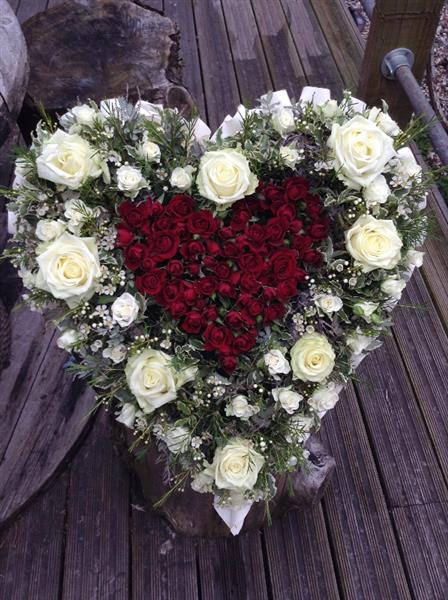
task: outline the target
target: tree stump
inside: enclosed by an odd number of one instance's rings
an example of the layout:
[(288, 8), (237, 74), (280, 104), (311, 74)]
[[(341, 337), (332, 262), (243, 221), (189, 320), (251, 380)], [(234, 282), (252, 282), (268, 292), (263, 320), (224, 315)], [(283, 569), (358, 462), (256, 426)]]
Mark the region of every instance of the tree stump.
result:
[(178, 30), (172, 21), (156, 12), (126, 0), (75, 0), (65, 2), (35, 16), (24, 23), (23, 28), (30, 55), (31, 71), (26, 111), (23, 121), (27, 129), (33, 126), (29, 114), (32, 106), (40, 102), (50, 114), (61, 113), (78, 102), (84, 102), (90, 99), (98, 101), (119, 96), (127, 96), (134, 101), (139, 98), (177, 108), (187, 115), (192, 108), (193, 101), (189, 93), (181, 84), (181, 62), (179, 56)]
[[(316, 436), (310, 436), (305, 445), (309, 454), (309, 470), (299, 470), (289, 475), (289, 486), (287, 481), (288, 475), (277, 476), (277, 493), (270, 503), (269, 508), (272, 517), (277, 518), (292, 510), (305, 510), (313, 507), (320, 501), (331, 479), (335, 466), (335, 460), (326, 450)], [(195, 492), (187, 481), (184, 492), (177, 491), (170, 495), (162, 505), (157, 508), (156, 512), (165, 518), (177, 534), (194, 537), (232, 537), (230, 530), (214, 509), (212, 494)], [(137, 446), (129, 454), (132, 468), (136, 471), (141, 483), (144, 496), (149, 509), (169, 491), (169, 487), (164, 481), (164, 460), (153, 443), (147, 446)], [(253, 504), (245, 519), (241, 533), (262, 528), (267, 524), (265, 502), (261, 501)], [(117, 422), (118, 430), (123, 441), (129, 447), (135, 442), (131, 430)]]

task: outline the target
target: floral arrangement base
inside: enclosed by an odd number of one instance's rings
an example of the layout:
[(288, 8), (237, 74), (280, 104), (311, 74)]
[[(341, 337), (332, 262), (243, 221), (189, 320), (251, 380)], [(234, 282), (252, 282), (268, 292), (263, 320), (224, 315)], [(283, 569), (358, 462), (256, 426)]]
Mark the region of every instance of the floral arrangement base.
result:
[[(166, 463), (162, 458), (154, 443), (144, 447), (135, 445), (132, 454), (132, 465), (138, 475), (146, 502), (167, 520), (176, 533), (192, 537), (231, 537), (236, 534), (259, 529), (268, 524), (266, 505), (264, 501), (254, 503), (250, 506), (247, 515), (235, 515), (235, 521), (229, 527), (215, 509), (213, 495), (195, 492), (188, 482), (182, 491), (178, 490), (167, 497), (163, 503), (157, 504), (170, 490), (170, 485), (164, 476)], [(308, 469), (300, 469), (292, 473), (276, 476), (277, 492), (269, 503), (269, 514), (272, 519), (280, 517), (291, 510), (304, 510), (312, 508), (321, 500), (330, 481), (336, 465), (335, 461), (315, 435), (311, 435), (304, 446), (309, 452)], [(135, 441), (130, 429), (118, 423), (120, 433), (128, 448)], [(238, 519), (242, 519), (244, 523), (242, 527)]]

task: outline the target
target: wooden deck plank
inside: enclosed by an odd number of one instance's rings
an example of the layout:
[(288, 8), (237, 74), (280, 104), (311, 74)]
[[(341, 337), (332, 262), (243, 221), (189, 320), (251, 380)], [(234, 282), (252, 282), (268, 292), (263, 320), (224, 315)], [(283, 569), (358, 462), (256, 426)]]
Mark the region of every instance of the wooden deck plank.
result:
[(85, 443), (73, 462), (70, 471), (70, 492), (67, 504), (66, 537), (63, 584), (61, 600), (102, 600), (109, 598), (116, 600), (128, 600), (130, 580), (129, 565), (129, 475), (112, 443), (110, 416), (100, 412)]
[(193, 539), (178, 536), (165, 524), (161, 518), (145, 505), (139, 483), (135, 481), (132, 487), (131, 522), (132, 587), (132, 600), (146, 600), (151, 599), (176, 600), (180, 598), (187, 600), (197, 600), (199, 596), (195, 543)]
[(211, 0), (204, 2), (197, 0), (193, 0), (194, 12), (198, 35), (198, 43), (203, 79), (209, 127), (213, 130), (217, 128), (228, 113), (234, 114), (239, 97), (239, 92), (232, 60), (232, 55), (229, 43), (222, 7), (220, 0)]
[(278, 90), (284, 88), (294, 97), (298, 98), (301, 90), (306, 83), (306, 79), (304, 71), (281, 5), (279, 0), (251, 0), (258, 27), (259, 33), (266, 57), (274, 89)]
[(321, 504), (311, 511), (303, 513), (293, 512), (264, 529), (264, 535), (266, 546), (267, 561), (270, 575), (273, 598), (284, 600), (329, 600), (338, 600), (339, 594), (333, 562), (330, 551), (328, 538)]
[(446, 600), (448, 593), (448, 504), (444, 503), (393, 509), (392, 514), (395, 524), (405, 563), (408, 571), (414, 598), (418, 600)]
[(62, 476), (0, 536), (0, 598), (7, 600), (59, 600), (60, 577), (62, 564), (64, 528), (65, 505), (67, 486), (67, 478)]
[(207, 114), (205, 105), (204, 92), (197, 40), (197, 35), (192, 2), (183, 0), (165, 0), (164, 9), (165, 16), (171, 18), (178, 26), (180, 34), (180, 55), (183, 61), (183, 82), (192, 95), (198, 108), (199, 113), (203, 120), (207, 121)]
[(340, 97), (344, 84), (332, 56), (325, 38), (311, 6), (309, 0), (281, 0), (285, 16), (291, 32), (308, 84), (320, 87), (327, 87), (331, 90), (333, 97)]
[(410, 598), (409, 590), (380, 481), (356, 397), (351, 386), (342, 396), (335, 409), (324, 418), (322, 437), (336, 461), (337, 466), (332, 484), (324, 497), (323, 503), (342, 597), (348, 600), (402, 600)]

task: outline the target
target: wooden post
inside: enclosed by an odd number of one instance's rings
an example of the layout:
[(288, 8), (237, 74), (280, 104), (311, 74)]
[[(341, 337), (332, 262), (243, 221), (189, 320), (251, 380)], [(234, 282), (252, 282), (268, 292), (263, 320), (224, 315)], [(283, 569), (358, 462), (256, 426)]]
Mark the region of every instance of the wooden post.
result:
[(428, 64), (431, 50), (444, 0), (376, 0), (362, 66), (357, 94), (362, 99), (370, 105), (378, 104), (383, 98), (389, 105), (391, 114), (401, 125), (405, 125), (411, 116), (412, 109), (398, 82), (385, 79), (381, 73), (380, 67), (384, 56), (392, 49), (402, 47), (409, 48), (415, 54), (415, 61), (413, 71), (416, 78), (420, 83)]

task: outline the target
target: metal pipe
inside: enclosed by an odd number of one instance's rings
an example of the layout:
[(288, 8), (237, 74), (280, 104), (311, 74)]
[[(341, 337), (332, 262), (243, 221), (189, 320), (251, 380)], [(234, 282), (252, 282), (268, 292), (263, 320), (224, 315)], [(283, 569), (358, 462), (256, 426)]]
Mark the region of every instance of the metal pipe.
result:
[(360, 0), (361, 5), (362, 5), (365, 12), (369, 18), (371, 20), (372, 16), (375, 4), (375, 0)]

